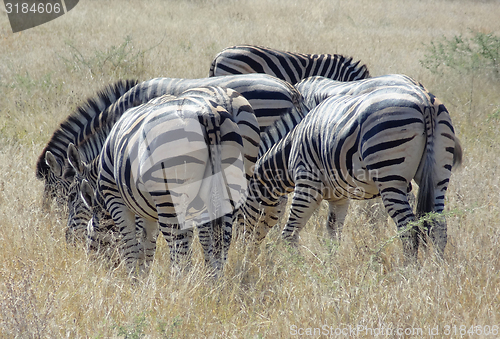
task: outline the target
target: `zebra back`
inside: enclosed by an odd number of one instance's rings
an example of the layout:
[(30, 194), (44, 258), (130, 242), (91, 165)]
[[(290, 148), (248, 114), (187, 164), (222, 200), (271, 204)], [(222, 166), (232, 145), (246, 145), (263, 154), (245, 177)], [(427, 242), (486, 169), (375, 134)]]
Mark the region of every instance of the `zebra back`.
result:
[(350, 81), (368, 78), (370, 73), (365, 65), (360, 65), (360, 61), (353, 62), (352, 58), (337, 54), (308, 54), (287, 52), (260, 46), (246, 45), (239, 45), (226, 48), (219, 53), (212, 62), (209, 73), (209, 77), (225, 75), (255, 73), (262, 73), (272, 75), (288, 82), (294, 84), (303, 79), (312, 76), (322, 76), (341, 81)]
[(338, 95), (350, 95), (350, 96), (363, 94), (383, 87), (392, 86), (390, 87), (399, 86), (403, 87), (410, 86), (416, 86), (425, 90), (422, 85), (406, 75), (396, 74), (382, 76), (359, 80), (360, 81), (344, 82), (337, 81), (320, 76), (315, 76), (307, 78), (294, 85), (302, 95), (307, 106), (311, 109), (315, 107), (328, 97)]
[(302, 97), (293, 86), (286, 82), (269, 75), (261, 74), (245, 74), (229, 76), (195, 79), (165, 78), (156, 78), (140, 83), (129, 91), (113, 105), (108, 110), (111, 115), (120, 115), (128, 109), (147, 102), (154, 98), (164, 94), (179, 95), (186, 90), (198, 87), (217, 86), (224, 88), (230, 88), (241, 94), (251, 105), (260, 127), (261, 134), (270, 125), (284, 113), (290, 112), (296, 116), (302, 117), (308, 112), (308, 108), (304, 104)]

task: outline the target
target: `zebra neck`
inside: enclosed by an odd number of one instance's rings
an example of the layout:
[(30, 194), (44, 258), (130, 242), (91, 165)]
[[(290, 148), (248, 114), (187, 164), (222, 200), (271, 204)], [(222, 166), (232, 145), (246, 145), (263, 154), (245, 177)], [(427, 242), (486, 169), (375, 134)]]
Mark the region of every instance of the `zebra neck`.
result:
[(91, 185), (94, 189), (97, 187), (97, 183), (99, 171), (99, 165), (100, 155), (101, 154), (97, 155), (95, 159), (93, 159), (89, 165), (89, 169), (87, 177), (87, 179)]
[(295, 116), (292, 112), (288, 112), (284, 114), (270, 126), (268, 127), (266, 131), (261, 137), (261, 142), (259, 148), (259, 158), (263, 156), (268, 150), (278, 143), (288, 135), (300, 122), (303, 116)]
[(261, 199), (269, 203), (274, 203), (278, 201), (281, 196), (292, 192), (295, 186), (288, 170), (288, 165), (292, 143), (294, 133), (290, 133), (276, 144), (259, 159), (256, 165), (255, 175), (261, 195)]

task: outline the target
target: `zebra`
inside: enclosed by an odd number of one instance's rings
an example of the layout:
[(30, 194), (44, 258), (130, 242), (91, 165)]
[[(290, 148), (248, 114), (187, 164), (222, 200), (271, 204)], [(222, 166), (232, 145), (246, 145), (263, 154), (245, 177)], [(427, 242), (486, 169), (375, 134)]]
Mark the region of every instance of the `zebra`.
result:
[[(315, 107), (323, 101), (326, 97), (337, 95), (357, 95), (369, 92), (375, 89), (387, 86), (416, 86), (427, 92), (423, 85), (410, 77), (402, 74), (390, 74), (351, 82), (341, 82), (319, 76), (310, 77), (299, 82), (295, 86), (302, 95), (307, 106), (311, 109)], [(412, 185), (410, 181), (407, 191), (408, 198), (413, 206), (416, 198), (412, 192)]]
[[(231, 224), (225, 220), (230, 219), (234, 210), (243, 203), (247, 182), (244, 171), (254, 169), (250, 160), (256, 157), (260, 135), (257, 121), (247, 100), (233, 90), (212, 86), (207, 88), (189, 90), (174, 99), (162, 96), (138, 107), (128, 110), (115, 125), (100, 155), (89, 166), (91, 175), (87, 174), (87, 178), (95, 178), (98, 166), (96, 197), (101, 197), (101, 203), (110, 214), (125, 243), (124, 255), (127, 268), (132, 271), (141, 255), (146, 261), (140, 262), (140, 270), (147, 268), (153, 257), (157, 232), (154, 232), (157, 219), (164, 236), (171, 248), (172, 263), (177, 266), (187, 257), (192, 239), (192, 226), (179, 227), (186, 219), (187, 209), (178, 209), (180, 198), (189, 197), (184, 205), (201, 214), (199, 206), (208, 206), (208, 219), (206, 211), (195, 223), (201, 225), (199, 238), (205, 253), (205, 261), (210, 262), (217, 273), (226, 259), (231, 237)], [(99, 209), (92, 199), (93, 188), (86, 180), (82, 180), (80, 188), (82, 198), (95, 211)], [(138, 243), (135, 231), (133, 215), (138, 215), (143, 219), (145, 236), (143, 244)], [(99, 229), (99, 219), (94, 217), (90, 223)], [(219, 234), (217, 229), (221, 218), (225, 227)], [(79, 162), (69, 155), (71, 165)], [(217, 237), (221, 232), (223, 245), (219, 246), (220, 241)], [(222, 183), (214, 186), (209, 183), (215, 180)], [(224, 190), (218, 186), (226, 186), (227, 193), (224, 198)], [(215, 220), (213, 232), (209, 220)], [(189, 122), (187, 130), (179, 127)], [(184, 163), (172, 164), (182, 158)], [(212, 160), (205, 159), (211, 154)]]
[[(339, 233), (347, 213), (349, 199), (363, 200), (381, 196), (386, 210), (398, 227), (406, 259), (416, 260), (421, 231), (413, 222), (428, 212), (442, 213), (444, 209), (444, 199), (453, 166), (461, 164), (462, 152), (459, 140), (455, 135), (450, 116), (444, 105), (433, 95), (420, 86), (385, 86), (357, 95), (340, 95), (327, 97), (317, 106), (290, 132), (258, 159), (249, 188), (249, 193), (243, 209), (245, 218), (239, 222), (239, 227), (244, 229), (246, 238), (253, 236), (255, 242), (260, 242), (266, 235), (270, 227), (276, 225), (283, 212), (280, 197), (293, 191), (291, 208), (281, 236), (292, 244), (297, 244), (299, 232), (323, 199), (327, 200), (330, 207), (327, 228), (330, 237), (340, 240)], [(427, 233), (433, 241), (438, 255), (442, 257), (447, 241), (447, 226), (443, 215), (424, 225)], [(405, 189), (413, 178), (419, 185), (417, 212), (416, 216), (408, 202)]]
[[(83, 149), (89, 135), (95, 133), (95, 127), (89, 122), (99, 120), (100, 113), (113, 103), (126, 92), (137, 84), (138, 80), (121, 80), (111, 85), (109, 85), (99, 91), (95, 97), (89, 99), (77, 108), (75, 112), (69, 115), (60, 125), (55, 131), (39, 157), (36, 166), (36, 177), (44, 182), (43, 205), (44, 209), (48, 210), (51, 202), (55, 197), (59, 205), (65, 206), (68, 190), (74, 175), (71, 166), (68, 166), (66, 159), (67, 147), (70, 143), (76, 144)], [(102, 144), (103, 140), (93, 142), (94, 149), (96, 144)], [(84, 154), (88, 155), (89, 151)]]
[(336, 80), (343, 81), (351, 81), (369, 78), (369, 72), (366, 65), (360, 65), (360, 61), (353, 62), (352, 58), (337, 54), (307, 54), (286, 52), (261, 46), (245, 45), (239, 45), (226, 48), (216, 55), (211, 65), (209, 73), (209, 77), (237, 74), (260, 73), (269, 74), (293, 84), (297, 83), (301, 80), (311, 76), (322, 76)]
[[(244, 157), (245, 173), (248, 181), (250, 179), (257, 156), (257, 147), (260, 141), (259, 128), (251, 107), (246, 107), (243, 100), (235, 91), (231, 91), (232, 95), (228, 96), (226, 92), (214, 91), (214, 88), (204, 88), (192, 89), (183, 93), (195, 94), (206, 98), (217, 97), (219, 103), (226, 109), (231, 112), (240, 129), (245, 151)], [(95, 162), (93, 167), (92, 162), (86, 162), (81, 159), (80, 154), (74, 145), (70, 145), (67, 157), (76, 174), (73, 184), (71, 185), (67, 203), (69, 212), (66, 239), (69, 243), (74, 243), (76, 239), (85, 239), (87, 236), (87, 224), (91, 216), (90, 212), (78, 198), (80, 182), (84, 179), (90, 182), (93, 189), (97, 180), (97, 168)], [(108, 114), (104, 111), (103, 116), (121, 116), (123, 111), (129, 104), (123, 104), (123, 101), (127, 102), (130, 94), (134, 95), (133, 103), (137, 104), (141, 100), (146, 100), (143, 95), (139, 101), (138, 99), (141, 95), (141, 89), (136, 89), (119, 100), (116, 104), (109, 108), (112, 112)], [(97, 129), (96, 134), (102, 134), (92, 136), (98, 140), (105, 139), (108, 135), (110, 127), (106, 128), (102, 127)], [(90, 249), (95, 249), (105, 247), (100, 245), (101, 241), (97, 240), (90, 243), (94, 244)], [(138, 234), (141, 234), (141, 223), (138, 219)], [(116, 121), (116, 117), (110, 118), (109, 117), (105, 120)], [(100, 236), (100, 238), (110, 238), (106, 231), (106, 236)], [(151, 87), (151, 82), (149, 82), (145, 88)], [(226, 219), (226, 230), (229, 222)], [(155, 97), (156, 95), (149, 95)], [(293, 111), (290, 112), (294, 115)]]

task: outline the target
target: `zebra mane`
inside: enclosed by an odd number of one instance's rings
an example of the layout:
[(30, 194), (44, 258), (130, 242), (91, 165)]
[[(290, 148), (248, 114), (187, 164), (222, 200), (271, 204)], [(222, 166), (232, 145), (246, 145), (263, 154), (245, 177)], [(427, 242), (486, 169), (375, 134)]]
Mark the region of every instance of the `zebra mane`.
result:
[(102, 120), (100, 114), (104, 111), (126, 92), (137, 84), (138, 80), (120, 80), (113, 84), (107, 86), (98, 92), (95, 97), (88, 98), (86, 102), (81, 105), (62, 122), (53, 134), (47, 145), (43, 150), (38, 159), (36, 167), (36, 175), (38, 179), (43, 179), (51, 171), (45, 160), (46, 151), (51, 151), (63, 166), (65, 162), (67, 146), (72, 142), (76, 145), (93, 133), (92, 128), (95, 124), (96, 120)]
[(371, 77), (368, 68), (365, 64), (361, 64), (361, 60), (354, 61), (352, 57), (341, 54), (310, 54), (298, 53), (296, 54), (301, 55), (306, 58), (309, 62), (307, 68), (313, 67), (313, 61), (320, 60), (324, 58), (334, 60), (338, 62), (339, 74), (342, 74), (342, 77), (335, 80), (342, 81), (351, 81), (369, 78)]

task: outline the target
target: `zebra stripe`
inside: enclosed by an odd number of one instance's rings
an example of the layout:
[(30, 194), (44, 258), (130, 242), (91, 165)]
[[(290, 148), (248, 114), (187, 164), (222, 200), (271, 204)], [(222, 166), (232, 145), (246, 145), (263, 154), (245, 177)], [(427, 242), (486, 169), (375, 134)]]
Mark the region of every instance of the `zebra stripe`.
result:
[[(440, 101), (420, 86), (409, 85), (405, 86), (386, 86), (358, 95), (339, 95), (326, 98), (301, 121), (296, 128), (276, 144), (257, 161), (247, 201), (243, 209), (245, 214), (244, 226), (246, 230), (253, 230), (257, 241), (263, 240), (270, 227), (276, 224), (283, 211), (279, 198), (293, 190), (291, 209), (282, 236), (293, 243), (297, 241), (299, 232), (323, 199), (328, 200), (330, 207), (328, 226), (329, 235), (336, 238), (347, 213), (349, 199), (370, 199), (380, 195), (387, 212), (395, 222), (399, 231), (403, 232), (416, 218), (407, 200), (406, 188), (413, 178), (419, 185), (417, 216), (433, 211), (441, 214), (444, 208), (444, 195), (450, 178), (452, 165), (461, 163), (461, 147), (454, 133), (449, 113)], [(428, 225), (427, 231), (433, 241), (439, 254), (443, 254), (446, 243), (446, 223), (443, 217)], [(412, 226), (414, 230), (402, 233), (405, 255), (416, 260), (419, 239), (416, 227)]]
[[(192, 229), (179, 227), (187, 218), (188, 210), (179, 210), (177, 201), (179, 194), (190, 197), (186, 204), (190, 209), (203, 214), (195, 220), (197, 224), (202, 224), (199, 237), (207, 259), (218, 272), (226, 258), (231, 237), (232, 215), (235, 208), (243, 203), (247, 182), (243, 174), (247, 169), (252, 171), (260, 137), (257, 121), (247, 100), (233, 90), (211, 87), (190, 90), (175, 99), (160, 97), (126, 112), (114, 127), (100, 156), (90, 167), (95, 171), (97, 161), (100, 167), (97, 190), (120, 232), (125, 243), (124, 256), (128, 268), (132, 269), (143, 251), (146, 261), (140, 265), (142, 269), (148, 266), (154, 255), (155, 241), (154, 225), (159, 221), (160, 228), (171, 248), (171, 256), (173, 263), (178, 265), (181, 259), (187, 257), (192, 239)], [(142, 244), (138, 243), (135, 231), (133, 215), (139, 216), (143, 219), (145, 236)], [(196, 117), (199, 132), (185, 124), (191, 121)], [(182, 164), (168, 166), (176, 153)], [(209, 186), (210, 180), (225, 180), (224, 185)], [(228, 193), (225, 199), (223, 190), (219, 187), (225, 186)], [(207, 206), (208, 212), (200, 210), (200, 206)], [(208, 154), (212, 155), (212, 159), (205, 159)], [(234, 167), (241, 168), (241, 172), (235, 171)], [(209, 180), (203, 177), (211, 174)], [(221, 221), (225, 226), (220, 229)], [(207, 220), (218, 220), (212, 223)], [(81, 191), (85, 191), (82, 183)], [(210, 200), (202, 198), (210, 196)]]
[(311, 76), (322, 76), (336, 80), (343, 81), (350, 81), (364, 79), (369, 77), (369, 72), (366, 65), (360, 65), (360, 61), (354, 62), (352, 58), (343, 56), (338, 54), (307, 54), (286, 52), (265, 47), (249, 45), (241, 45), (227, 48), (221, 51), (214, 59), (211, 65), (208, 77), (239, 74), (258, 73), (269, 74), (293, 84), (297, 83), (301, 80)]
[[(43, 199), (43, 204), (44, 208), (48, 209), (50, 203), (53, 198), (57, 198), (58, 204), (64, 205), (72, 179), (74, 174), (68, 165), (66, 159), (67, 147), (71, 143), (83, 148), (87, 143), (87, 136), (95, 132), (94, 126), (88, 122), (98, 120), (100, 113), (116, 101), (122, 95), (138, 83), (134, 80), (128, 80), (126, 81), (119, 81), (112, 85), (109, 85), (97, 93), (96, 97), (90, 98), (63, 121), (53, 134), (51, 138), (39, 157), (36, 167), (36, 177), (41, 180), (45, 180)], [(91, 157), (84, 160), (91, 160), (95, 155), (87, 151), (83, 153)], [(101, 148), (104, 140), (100, 140), (101, 144)]]

